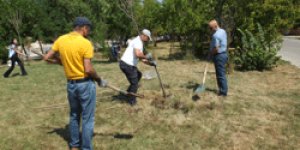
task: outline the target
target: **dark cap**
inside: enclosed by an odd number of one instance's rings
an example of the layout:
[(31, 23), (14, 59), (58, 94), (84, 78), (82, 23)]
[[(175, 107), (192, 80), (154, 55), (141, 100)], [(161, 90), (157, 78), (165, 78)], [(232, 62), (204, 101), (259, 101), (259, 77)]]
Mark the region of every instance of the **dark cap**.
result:
[(73, 27), (81, 26), (88, 25), (91, 29), (92, 25), (92, 24), (88, 18), (84, 17), (76, 17), (74, 23), (73, 22)]

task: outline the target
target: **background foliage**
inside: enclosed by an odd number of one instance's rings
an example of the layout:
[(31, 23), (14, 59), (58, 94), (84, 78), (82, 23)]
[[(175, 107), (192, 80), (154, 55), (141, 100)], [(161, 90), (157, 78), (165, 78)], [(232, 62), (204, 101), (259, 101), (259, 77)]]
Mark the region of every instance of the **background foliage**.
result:
[(241, 35), (241, 39), (240, 44), (237, 48), (236, 57), (236, 63), (240, 69), (245, 70), (257, 70), (262, 71), (266, 69), (270, 69), (277, 65), (278, 61), (279, 63), (280, 58), (277, 54), (281, 47), (281, 38), (275, 38), (271, 39), (271, 40), (267, 38), (268, 36), (262, 28), (260, 24), (257, 24), (258, 33), (254, 34), (248, 30), (243, 31), (243, 30), (238, 29)]
[(210, 34), (207, 27), (207, 23), (210, 19), (215, 18), (219, 21), (221, 25), (228, 33), (230, 46), (235, 47), (240, 44), (238, 39), (240, 39), (237, 29), (246, 30), (254, 34), (258, 31), (255, 24), (260, 23), (263, 29), (266, 33), (266, 39), (270, 41), (277, 38), (280, 32), (286, 33), (291, 28), (299, 28), (300, 8), (298, 0), (246, 0), (242, 1), (238, 0), (164, 0), (160, 2), (156, 0), (118, 0), (114, 1), (106, 0), (74, 0), (70, 1), (64, 0), (13, 0), (0, 0), (0, 33), (1, 56), (6, 57), (3, 54), (4, 45), (8, 45), (9, 41), (14, 37), (18, 37), (21, 42), (27, 37), (31, 37), (35, 40), (39, 39), (47, 42), (51, 42), (60, 35), (69, 32), (71, 29), (72, 22), (76, 16), (86, 16), (91, 19), (94, 25), (94, 29), (91, 38), (92, 41), (100, 44), (105, 48), (105, 39), (117, 40), (124, 43), (129, 38), (138, 34), (136, 29), (149, 28), (155, 37), (167, 35), (171, 38), (171, 41), (179, 41), (182, 50), (182, 54), (186, 56), (197, 57), (204, 55), (207, 50), (207, 43), (209, 40)]

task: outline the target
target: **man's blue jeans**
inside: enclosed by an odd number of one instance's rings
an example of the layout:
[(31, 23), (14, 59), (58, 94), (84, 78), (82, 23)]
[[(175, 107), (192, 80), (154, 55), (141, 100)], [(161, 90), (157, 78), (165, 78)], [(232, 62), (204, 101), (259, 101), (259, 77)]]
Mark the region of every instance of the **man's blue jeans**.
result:
[[(91, 80), (80, 83), (67, 83), (68, 98), (70, 106), (70, 118), (69, 129), (71, 138), (70, 139), (70, 147), (75, 147), (80, 148), (83, 150), (91, 150), (93, 149), (92, 144), (92, 140), (94, 129), (94, 116), (95, 108), (96, 94), (96, 90), (95, 83)], [(82, 118), (82, 130), (81, 141), (80, 138), (80, 126), (81, 116)]]
[(219, 90), (219, 94), (225, 96), (227, 96), (228, 89), (226, 75), (226, 64), (228, 60), (228, 57), (226, 51), (225, 53), (221, 53), (214, 56), (213, 59), (216, 71), (217, 85), (218, 83)]

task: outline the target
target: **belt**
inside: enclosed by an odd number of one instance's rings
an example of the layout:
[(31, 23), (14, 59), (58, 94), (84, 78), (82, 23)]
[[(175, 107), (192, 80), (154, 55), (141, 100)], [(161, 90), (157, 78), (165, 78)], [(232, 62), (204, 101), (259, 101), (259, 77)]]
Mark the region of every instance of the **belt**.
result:
[(90, 77), (87, 77), (85, 78), (73, 80), (69, 79), (66, 81), (71, 84), (80, 83), (86, 82), (92, 80)]
[(120, 62), (121, 65), (124, 65), (132, 67), (136, 67), (137, 66), (133, 66), (128, 64), (122, 60)]
[(224, 52), (218, 53), (213, 56), (215, 56), (221, 54), (226, 54), (227, 52), (225, 50)]
[(120, 60), (120, 63), (122, 64), (129, 65), (127, 63), (122, 60)]

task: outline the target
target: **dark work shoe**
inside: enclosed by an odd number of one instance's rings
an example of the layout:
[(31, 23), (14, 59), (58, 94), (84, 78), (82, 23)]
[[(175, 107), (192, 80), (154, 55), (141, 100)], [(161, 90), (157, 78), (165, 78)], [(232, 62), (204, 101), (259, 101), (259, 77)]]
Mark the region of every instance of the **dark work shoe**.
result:
[(137, 101), (135, 100), (129, 100), (128, 103), (132, 106), (136, 105), (137, 103)]
[(226, 97), (227, 95), (228, 94), (219, 93), (218, 96)]
[(29, 74), (26, 73), (24, 74), (20, 75), (22, 76), (27, 76)]
[(8, 78), (8, 76), (4, 75), (3, 76), (4, 78)]

